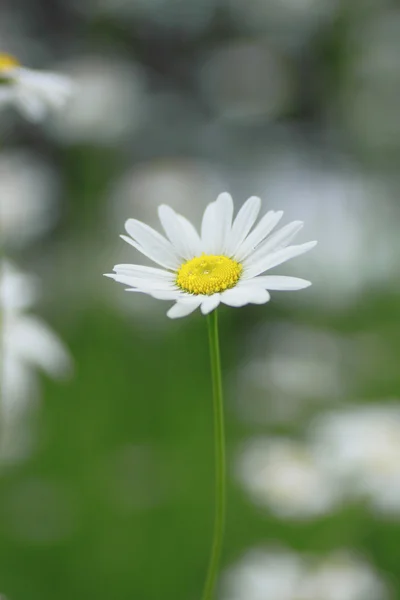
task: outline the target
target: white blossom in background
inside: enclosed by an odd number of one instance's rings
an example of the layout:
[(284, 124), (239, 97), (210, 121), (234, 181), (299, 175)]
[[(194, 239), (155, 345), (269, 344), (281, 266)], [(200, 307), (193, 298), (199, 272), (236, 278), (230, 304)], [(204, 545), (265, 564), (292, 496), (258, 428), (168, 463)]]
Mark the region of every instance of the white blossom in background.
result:
[(377, 512), (400, 515), (400, 401), (390, 403), (363, 405), (347, 408), (324, 414), (316, 420), (312, 428), (310, 446), (328, 462), (330, 470), (338, 475), (351, 494), (357, 497), (365, 497)]
[(15, 151), (3, 151), (0, 155), (0, 235), (3, 248), (16, 247), (22, 247), (38, 237), (50, 228), (57, 216), (57, 200), (59, 192), (59, 181), (56, 173), (49, 164), (39, 157), (28, 151), (13, 150)]
[(217, 195), (223, 181), (215, 166), (208, 162), (179, 156), (158, 158), (144, 162), (124, 172), (113, 182), (107, 201), (107, 223), (111, 223), (113, 230), (120, 226), (120, 222), (134, 211), (138, 213), (138, 218), (147, 222), (153, 227), (158, 225), (157, 210), (161, 196), (166, 204), (174, 205), (177, 212), (186, 214), (187, 218), (191, 220), (200, 220), (203, 212), (203, 207), (211, 193)]
[(288, 549), (267, 548), (249, 550), (238, 563), (227, 570), (222, 579), (220, 600), (390, 600), (392, 597), (388, 586), (375, 570), (367, 561), (348, 551), (338, 551), (326, 556), (316, 557), (309, 555), (298, 554)]
[(289, 551), (278, 549), (255, 549), (247, 552), (241, 560), (227, 571), (222, 580), (221, 600), (294, 600), (296, 592), (301, 582), (303, 567), (301, 557)]
[(333, 331), (326, 328), (300, 326), (287, 321), (282, 321), (264, 326), (259, 324), (250, 332), (247, 355), (235, 378), (235, 395), (237, 399), (238, 412), (243, 419), (252, 423), (291, 422), (315, 404), (323, 404), (344, 396), (348, 391), (354, 379), (354, 368), (348, 374), (353, 345)]
[(76, 90), (65, 111), (54, 116), (50, 124), (53, 134), (60, 140), (66, 143), (73, 143), (85, 141), (102, 144), (111, 144), (129, 141), (137, 128), (142, 125), (146, 117), (146, 100), (143, 73), (140, 68), (124, 60), (108, 56), (95, 55), (91, 56), (80, 57), (78, 61), (71, 61), (63, 65), (63, 70), (68, 73), (75, 84)]
[(372, 567), (363, 559), (349, 552), (336, 552), (324, 559), (320, 560), (309, 569), (305, 576), (299, 589), (299, 593), (295, 600), (387, 600), (390, 596), (388, 588)]
[(289, 519), (307, 519), (314, 518), (329, 512), (340, 502), (340, 487), (337, 480), (327, 468), (318, 455), (304, 445), (284, 438), (272, 438), (270, 439), (259, 439), (248, 442), (238, 456), (236, 467), (237, 478), (254, 502), (258, 505), (268, 509), (280, 518)]
[[(389, 196), (383, 181), (359, 170), (344, 161), (339, 168), (327, 168), (325, 164), (308, 155), (307, 149), (300, 146), (288, 152), (276, 153), (272, 161), (262, 161), (253, 176), (267, 197), (274, 198), (286, 212), (295, 214), (299, 205), (313, 235), (321, 241), (319, 251), (305, 259), (308, 266), (313, 271), (314, 293), (304, 300), (308, 303), (316, 302), (320, 310), (322, 301), (324, 307), (345, 307), (357, 301), (368, 288), (375, 285), (385, 286), (397, 269), (397, 260), (400, 250), (400, 243), (395, 224), (398, 219), (398, 207), (387, 200)], [(340, 245), (337, 244), (337, 232), (340, 232)], [(370, 250), (366, 257), (365, 246)], [(375, 202), (378, 196), (381, 202)]]
[(31, 433), (24, 422), (24, 415), (35, 403), (39, 397), (39, 390), (37, 384), (36, 370), (40, 370), (53, 378), (63, 378), (71, 373), (72, 361), (65, 347), (53, 331), (39, 318), (25, 311), (31, 308), (38, 296), (38, 282), (31, 277), (19, 271), (10, 262), (2, 261), (0, 265), (0, 303), (1, 325), (1, 353), (0, 406), (2, 430), (0, 456), (2, 460), (13, 460), (23, 457), (30, 450), (31, 440)]
[(51, 112), (55, 112), (65, 107), (73, 92), (72, 82), (69, 78), (56, 73), (32, 70), (22, 66), (16, 58), (7, 54), (0, 54), (0, 105), (14, 105), (25, 118), (33, 122), (40, 122)]

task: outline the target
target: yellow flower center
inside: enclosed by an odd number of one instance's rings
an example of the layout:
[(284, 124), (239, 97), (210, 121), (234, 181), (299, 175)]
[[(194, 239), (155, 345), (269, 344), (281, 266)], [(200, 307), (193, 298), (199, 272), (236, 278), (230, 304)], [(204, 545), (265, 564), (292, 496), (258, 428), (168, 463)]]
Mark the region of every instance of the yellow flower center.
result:
[(19, 67), (20, 65), (19, 61), (14, 57), (10, 55), (0, 53), (0, 74), (5, 71), (7, 71), (16, 67)]
[(211, 295), (233, 287), (237, 284), (243, 269), (241, 264), (225, 256), (219, 255), (207, 255), (203, 254), (188, 261), (179, 268), (176, 281), (177, 285), (183, 290), (196, 295), (200, 294)]

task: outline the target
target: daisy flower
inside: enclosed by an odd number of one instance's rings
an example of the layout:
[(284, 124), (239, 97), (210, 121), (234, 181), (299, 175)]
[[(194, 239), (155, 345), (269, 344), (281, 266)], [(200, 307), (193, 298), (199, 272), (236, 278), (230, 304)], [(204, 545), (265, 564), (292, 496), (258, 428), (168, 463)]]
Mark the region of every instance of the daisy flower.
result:
[(56, 110), (64, 107), (72, 92), (72, 84), (69, 78), (55, 73), (35, 71), (22, 66), (16, 58), (10, 55), (0, 53), (0, 104), (14, 104), (29, 121), (38, 122), (42, 120), (51, 109)]
[(301, 221), (295, 221), (274, 232), (283, 215), (282, 211), (268, 211), (254, 228), (261, 206), (261, 200), (256, 197), (248, 198), (233, 221), (233, 202), (229, 193), (221, 193), (215, 202), (209, 204), (204, 212), (200, 235), (191, 223), (168, 206), (160, 205), (158, 212), (166, 237), (136, 219), (128, 219), (124, 225), (128, 234), (120, 237), (161, 267), (157, 268), (131, 264), (119, 264), (114, 267), (114, 273), (105, 275), (129, 287), (128, 291), (145, 293), (157, 299), (176, 301), (167, 313), (170, 318), (184, 317), (199, 308), (204, 315), (216, 309), (220, 303), (235, 307), (243, 306), (249, 303), (262, 304), (270, 301), (270, 290), (300, 290), (312, 284), (308, 281), (295, 277), (271, 275), (263, 275), (266, 271), (308, 251), (316, 245), (315, 241), (290, 246), (291, 241), (304, 225)]
[(29, 309), (35, 304), (38, 296), (38, 285), (35, 279), (19, 270), (9, 262), (2, 260), (0, 264), (0, 393), (0, 420), (2, 424), (2, 433), (0, 442), (0, 454), (2, 461), (6, 458), (11, 460), (25, 452), (26, 438), (30, 435), (23, 430), (22, 422), (24, 414), (39, 397), (36, 371), (41, 370), (54, 379), (61, 379), (69, 375), (72, 369), (72, 360), (63, 343), (44, 321), (30, 313)]
[(226, 572), (223, 578), (222, 595), (223, 600), (318, 600), (322, 598), (326, 600), (387, 600), (391, 598), (390, 587), (373, 566), (362, 557), (349, 550), (339, 550), (323, 556), (296, 553), (287, 548), (261, 547), (248, 550), (241, 559)]

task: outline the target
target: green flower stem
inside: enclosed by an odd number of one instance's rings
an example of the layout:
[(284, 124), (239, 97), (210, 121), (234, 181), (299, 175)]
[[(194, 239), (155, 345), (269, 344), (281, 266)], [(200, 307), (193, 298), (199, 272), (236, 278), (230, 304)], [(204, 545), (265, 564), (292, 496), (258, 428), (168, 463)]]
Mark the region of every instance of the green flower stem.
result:
[[(3, 298), (0, 296), (0, 467), (2, 460), (3, 424), (3, 418), (4, 410), (3, 406), (4, 402), (4, 398), (2, 396), (2, 380), (4, 376), (4, 356), (5, 352), (4, 347), (4, 307), (2, 303)], [(1, 279), (3, 275), (2, 271), (4, 267), (4, 257), (3, 248), (0, 240), (0, 287), (1, 285)], [(1, 230), (1, 223), (0, 228)]]
[(221, 369), (218, 330), (218, 319), (217, 310), (215, 310), (207, 317), (208, 325), (213, 391), (214, 423), (215, 455), (216, 463), (215, 474), (216, 480), (215, 503), (215, 516), (213, 542), (207, 577), (202, 598), (202, 600), (212, 600), (219, 568), (219, 564), (222, 548), (225, 523), (225, 499), (226, 493), (225, 488), (226, 472), (225, 449), (224, 414)]

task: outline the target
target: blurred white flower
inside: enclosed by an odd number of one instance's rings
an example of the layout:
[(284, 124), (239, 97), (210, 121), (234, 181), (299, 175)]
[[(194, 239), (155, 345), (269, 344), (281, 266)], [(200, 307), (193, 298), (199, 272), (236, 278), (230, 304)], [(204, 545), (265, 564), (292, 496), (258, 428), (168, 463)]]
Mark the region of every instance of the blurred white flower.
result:
[(107, 222), (111, 222), (114, 227), (119, 227), (120, 221), (127, 218), (134, 211), (139, 213), (139, 218), (154, 226), (159, 223), (156, 212), (161, 196), (165, 203), (174, 205), (178, 212), (185, 212), (190, 220), (199, 220), (203, 212), (203, 206), (210, 196), (216, 195), (222, 186), (222, 180), (214, 166), (209, 163), (182, 157), (173, 157), (153, 160), (141, 164), (124, 172), (114, 183), (110, 191), (108, 202), (108, 217)]
[(2, 358), (0, 388), (1, 403), (0, 407), (2, 428), (1, 443), (1, 451), (2, 459), (12, 460), (25, 454), (30, 443), (30, 434), (23, 426), (23, 414), (38, 397), (37, 383), (35, 370), (40, 369), (53, 378), (62, 378), (70, 373), (72, 365), (71, 358), (61, 341), (43, 321), (24, 311), (32, 306), (37, 296), (38, 288), (37, 282), (4, 260), (0, 265), (0, 279), (1, 353)]
[(239, 455), (236, 467), (237, 477), (252, 498), (258, 505), (266, 507), (279, 517), (290, 519), (308, 519), (330, 512), (340, 499), (340, 487), (337, 481), (327, 469), (325, 464), (320, 459), (319, 455), (303, 445), (284, 438), (254, 440), (247, 444)]
[(59, 182), (56, 174), (48, 163), (32, 153), (25, 151), (4, 151), (0, 156), (0, 234), (3, 247), (23, 246), (42, 234), (52, 225), (56, 216), (57, 204), (56, 200), (59, 192)]
[(391, 404), (369, 405), (348, 408), (323, 415), (315, 421), (311, 433), (311, 444), (315, 452), (325, 457), (326, 462), (330, 463), (330, 469), (343, 479), (343, 486), (346, 485), (351, 493), (367, 497), (373, 508), (382, 513), (400, 514), (400, 402)]
[(278, 549), (257, 549), (247, 552), (237, 565), (228, 570), (222, 580), (222, 600), (294, 600), (302, 577), (302, 559), (292, 552)]
[(103, 144), (110, 144), (130, 139), (133, 132), (142, 125), (146, 115), (146, 106), (143, 73), (139, 68), (126, 61), (108, 56), (82, 56), (78, 61), (65, 64), (63, 68), (69, 74), (76, 84), (76, 91), (66, 110), (52, 118), (51, 126), (56, 136), (68, 143), (86, 141)]
[(328, 329), (300, 326), (287, 322), (279, 322), (265, 327), (258, 324), (250, 334), (249, 345), (251, 349), (248, 353), (235, 381), (235, 387), (239, 413), (247, 422), (287, 422), (296, 418), (313, 404), (325, 402), (343, 396), (350, 384), (348, 375), (345, 369), (353, 348), (347, 341)]
[(72, 94), (73, 89), (72, 82), (66, 77), (56, 73), (36, 71), (23, 67), (15, 57), (5, 54), (0, 54), (0, 105), (14, 104), (29, 121), (37, 122), (42, 121), (49, 111), (55, 111), (63, 108)]
[[(317, 302), (320, 309), (322, 299), (325, 307), (346, 305), (357, 300), (367, 287), (376, 284), (386, 285), (397, 268), (397, 258), (400, 248), (397, 231), (393, 224), (396, 220), (396, 209), (391, 202), (385, 202), (388, 197), (383, 182), (357, 170), (345, 163), (342, 168), (328, 169), (307, 155), (307, 151), (301, 148), (296, 152), (276, 156), (267, 166), (262, 160), (260, 165), (259, 183), (265, 195), (274, 199), (279, 206), (290, 213), (300, 204), (313, 233), (321, 242), (318, 254), (306, 258), (315, 274), (315, 293), (305, 302)], [(367, 257), (365, 253), (366, 245), (370, 250)], [(340, 231), (340, 245), (336, 240)], [(378, 196), (381, 202), (375, 202)]]
[(241, 560), (227, 571), (222, 580), (222, 592), (221, 596), (223, 600), (387, 600), (391, 597), (389, 589), (371, 565), (363, 559), (349, 552), (339, 551), (325, 557), (315, 557), (308, 555), (301, 555), (289, 550), (269, 548), (247, 551)]
[(362, 559), (348, 552), (337, 552), (322, 560), (307, 573), (299, 589), (299, 593), (295, 600), (386, 600), (389, 596), (388, 589), (371, 566)]

